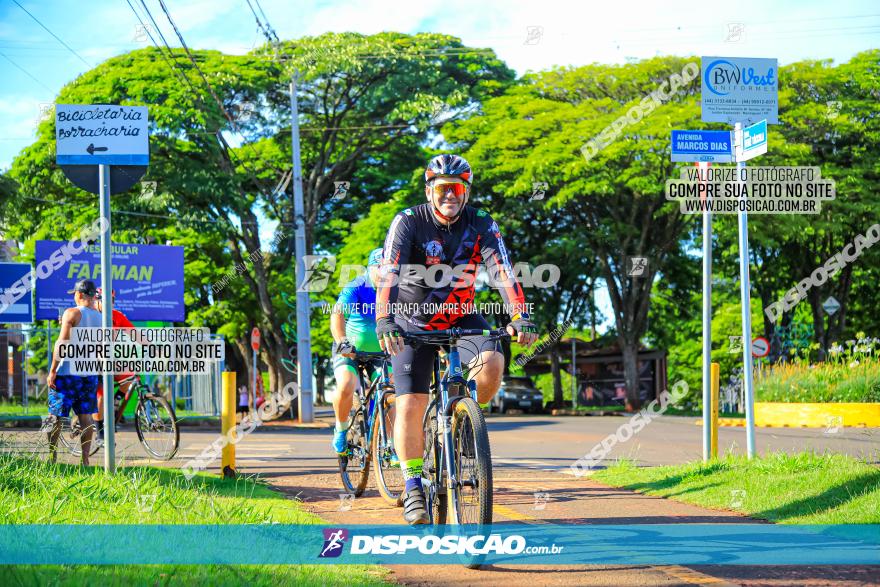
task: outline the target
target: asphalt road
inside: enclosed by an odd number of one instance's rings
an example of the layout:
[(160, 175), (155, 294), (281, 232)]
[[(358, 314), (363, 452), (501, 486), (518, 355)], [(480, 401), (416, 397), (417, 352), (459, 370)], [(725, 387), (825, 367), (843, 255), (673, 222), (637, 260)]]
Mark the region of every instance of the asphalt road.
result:
[[(562, 523), (566, 524), (697, 523), (729, 522), (758, 523), (735, 512), (710, 510), (612, 488), (572, 475), (569, 465), (619, 428), (626, 418), (618, 416), (596, 417), (500, 416), (488, 417), (495, 482), (494, 521), (530, 524)], [(393, 566), (394, 580), (407, 585), (621, 585), (876, 585), (880, 586), (880, 570), (876, 567), (796, 567), (566, 566), (492, 566), (477, 571), (455, 566)], [(345, 496), (338, 476), (336, 460), (329, 447), (329, 418), (325, 411), (314, 427), (296, 427), (286, 424), (266, 424), (237, 444), (237, 471), (257, 475), (287, 494), (302, 500), (305, 507), (331, 523), (402, 523), (401, 510), (386, 505), (377, 495), (372, 478), (365, 495), (351, 502)], [(660, 417), (627, 442), (616, 445), (603, 464), (623, 456), (644, 465), (674, 464), (701, 458), (701, 429), (694, 418)], [(880, 463), (880, 429), (758, 429), (756, 439), (759, 452), (816, 450), (846, 453)], [(171, 466), (182, 466), (218, 437), (218, 431), (204, 428), (182, 428), (182, 448)], [(132, 431), (124, 429), (119, 435), (120, 460), (126, 464), (160, 464), (147, 459)], [(745, 433), (743, 428), (721, 428), (719, 448), (723, 452), (744, 453)], [(219, 460), (208, 470), (219, 472)], [(10, 439), (9, 432), (3, 431), (0, 438)]]

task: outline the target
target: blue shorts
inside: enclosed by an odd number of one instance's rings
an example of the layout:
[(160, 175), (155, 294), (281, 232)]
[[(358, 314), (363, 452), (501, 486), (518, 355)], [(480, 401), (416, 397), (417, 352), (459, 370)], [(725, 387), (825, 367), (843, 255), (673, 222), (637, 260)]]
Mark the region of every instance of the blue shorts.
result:
[(68, 417), (71, 407), (76, 415), (92, 414), (97, 411), (97, 398), (96, 393), (99, 377), (96, 375), (90, 376), (58, 375), (55, 381), (55, 389), (49, 389), (48, 404), (49, 414), (59, 417)]

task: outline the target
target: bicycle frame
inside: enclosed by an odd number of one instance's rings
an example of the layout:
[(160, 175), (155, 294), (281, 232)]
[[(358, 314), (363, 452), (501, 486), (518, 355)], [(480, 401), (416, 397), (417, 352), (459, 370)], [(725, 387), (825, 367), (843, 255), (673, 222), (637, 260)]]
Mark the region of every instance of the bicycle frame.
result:
[[(365, 422), (367, 427), (365, 440), (367, 447), (371, 446), (373, 430), (373, 420), (382, 408), (377, 400), (381, 400), (380, 390), (392, 389), (388, 366), (389, 363), (384, 353), (363, 353), (359, 352), (355, 354), (358, 359), (358, 373), (360, 383), (358, 393), (362, 408), (367, 407)], [(382, 363), (380, 375), (371, 380), (366, 370), (365, 363), (361, 362), (362, 359), (379, 359)], [(379, 419), (380, 433), (383, 437), (387, 437), (387, 432), (385, 428), (385, 417)], [(369, 381), (369, 385), (365, 384)]]
[[(452, 328), (447, 331), (412, 333), (407, 333), (418, 344), (429, 344), (441, 346), (449, 349), (446, 355), (447, 367), (441, 376), (440, 356), (435, 356), (433, 368), (433, 385), (429, 388), (430, 400), (422, 421), (423, 429), (427, 429), (429, 415), (432, 408), (436, 408), (437, 430), (434, 439), (434, 464), (435, 468), (433, 480), (422, 478), (423, 486), (431, 496), (431, 503), (435, 497), (445, 491), (447, 496), (447, 511), (454, 523), (458, 523), (460, 506), (455, 489), (462, 482), (457, 478), (452, 443), (452, 422), (457, 403), (468, 396), (477, 402), (476, 382), (465, 377), (458, 348), (458, 340), (465, 336), (478, 335), (507, 336), (503, 331)], [(428, 340), (432, 334), (442, 333), (449, 335), (448, 341), (438, 342)], [(437, 459), (437, 442), (442, 438), (443, 455)], [(444, 474), (444, 468), (446, 475), (445, 483), (441, 488), (440, 481)]]
[[(436, 459), (434, 479), (422, 480), (428, 489), (437, 492), (445, 489), (451, 519), (458, 520), (459, 507), (457, 495), (454, 489), (459, 482), (456, 476), (452, 446), (452, 431), (451, 422), (456, 403), (466, 396), (458, 390), (467, 390), (476, 401), (476, 393), (464, 376), (457, 344), (452, 342), (446, 355), (447, 365), (446, 370), (441, 374), (440, 359), (439, 354), (434, 360), (434, 371), (433, 375), (435, 384), (431, 389), (431, 399), (423, 421), (423, 428), (426, 428), (428, 415), (432, 406), (436, 405), (437, 430), (442, 433), (443, 454), (441, 459)], [(446, 469), (446, 485), (441, 488), (438, 483)], [(450, 390), (455, 391), (450, 395)]]
[[(113, 383), (113, 395), (115, 398), (116, 389), (121, 387), (122, 384), (128, 382), (129, 384), (123, 398), (120, 402), (119, 408), (114, 415), (115, 421), (117, 424), (120, 422), (125, 409), (132, 395), (134, 389), (139, 388), (139, 376), (135, 376), (125, 380)], [(138, 402), (141, 402), (141, 394), (138, 392)]]

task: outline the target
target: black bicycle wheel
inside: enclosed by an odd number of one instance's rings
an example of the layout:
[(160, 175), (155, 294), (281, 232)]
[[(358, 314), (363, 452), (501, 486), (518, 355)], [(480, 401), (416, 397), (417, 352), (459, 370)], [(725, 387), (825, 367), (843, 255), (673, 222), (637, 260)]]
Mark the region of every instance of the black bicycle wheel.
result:
[(477, 403), (471, 398), (463, 398), (456, 403), (452, 420), (452, 444), (457, 483), (454, 489), (458, 508), (457, 524), (491, 525), (492, 521), (492, 477), (491, 456), (487, 429), (483, 415)]
[(147, 452), (158, 459), (169, 460), (173, 458), (179, 447), (179, 430), (174, 410), (164, 397), (138, 391), (139, 402), (135, 414), (135, 425), (138, 437)]
[[(386, 391), (382, 396), (382, 401), (377, 407), (376, 416), (374, 417), (372, 451), (373, 455), (376, 485), (381, 496), (388, 504), (402, 506), (402, 495), (405, 484), (402, 471), (394, 450), (393, 439), (394, 405), (395, 396), (394, 391)], [(382, 438), (380, 422), (384, 418), (385, 436)]]
[(431, 480), (432, 484), (426, 493), (432, 525), (445, 525), (447, 521), (447, 497), (445, 469), (441, 476), (441, 468), (436, 465), (441, 462), (443, 457), (441, 447), (437, 439), (436, 404), (430, 408), (427, 424), (425, 428), (425, 450), (423, 460), (423, 478)]
[(343, 484), (347, 491), (357, 497), (363, 494), (368, 481), (371, 455), (367, 442), (367, 428), (363, 409), (358, 408), (350, 423), (346, 436), (347, 446), (347, 453), (338, 457), (339, 469)]
[[(68, 417), (58, 418), (61, 423), (61, 430), (59, 434), (59, 441), (69, 452), (75, 456), (80, 457), (82, 453), (81, 439), (83, 431), (80, 425), (77, 417), (71, 418)], [(89, 456), (96, 454), (102, 445), (97, 440), (97, 432), (93, 433)]]

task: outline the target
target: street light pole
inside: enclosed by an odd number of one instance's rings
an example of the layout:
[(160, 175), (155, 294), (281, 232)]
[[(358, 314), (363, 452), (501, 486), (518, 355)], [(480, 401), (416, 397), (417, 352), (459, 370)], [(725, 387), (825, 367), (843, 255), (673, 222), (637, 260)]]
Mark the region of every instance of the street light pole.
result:
[(307, 424), (313, 421), (312, 369), (310, 335), (310, 305), (309, 294), (303, 286), (305, 282), (305, 272), (304, 259), (306, 251), (305, 222), (299, 135), (297, 94), (296, 85), (297, 71), (293, 72), (290, 84), (291, 126), (293, 179), (295, 239), (296, 277), (297, 290), (296, 297), (296, 314), (298, 373), (298, 387), (299, 421)]

